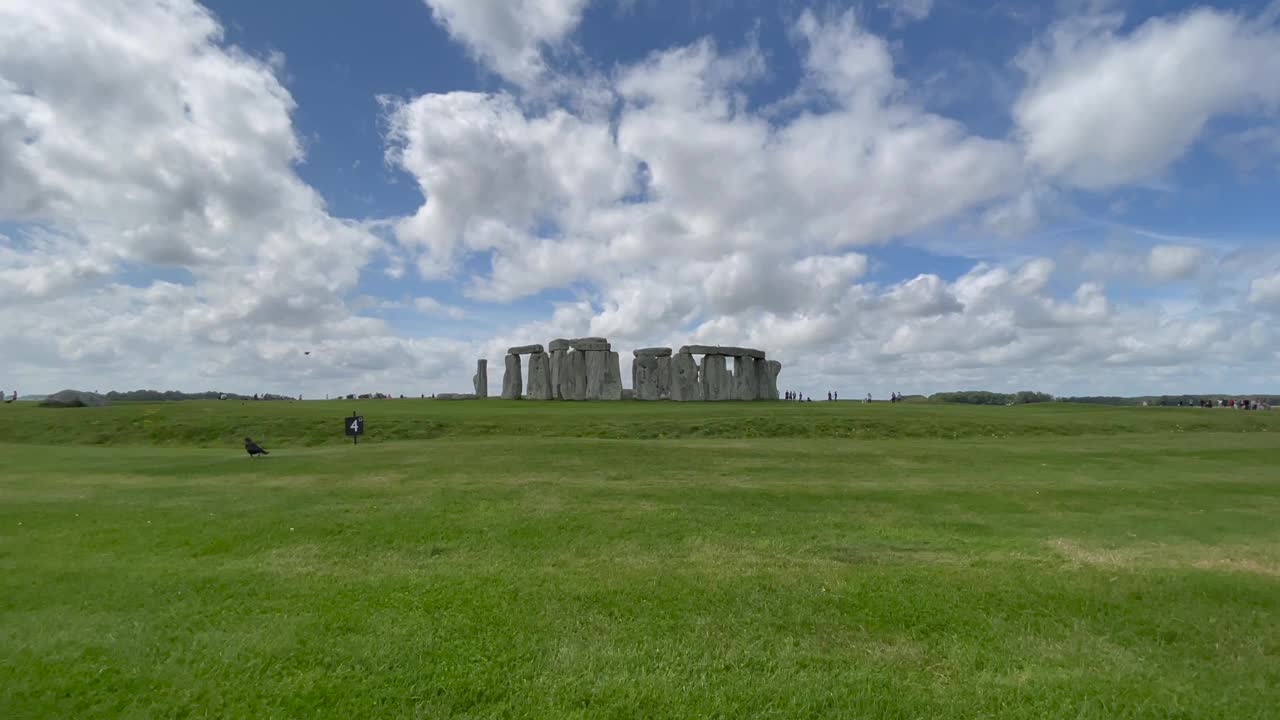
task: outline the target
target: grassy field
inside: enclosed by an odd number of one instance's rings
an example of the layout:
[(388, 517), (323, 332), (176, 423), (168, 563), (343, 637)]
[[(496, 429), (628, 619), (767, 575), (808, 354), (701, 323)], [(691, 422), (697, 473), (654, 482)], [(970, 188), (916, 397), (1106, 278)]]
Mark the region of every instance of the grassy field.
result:
[[(1280, 412), (1052, 405), (1016, 407), (752, 403), (726, 404), (373, 401), (367, 402), (122, 404), (100, 409), (45, 409), (21, 402), (0, 407), (0, 718), (331, 718), (488, 717), (603, 718), (1268, 718), (1280, 716)], [(342, 438), (340, 422), (354, 407), (367, 417), (369, 433), (356, 448)], [(274, 454), (250, 461), (238, 446), (244, 434), (262, 441)]]

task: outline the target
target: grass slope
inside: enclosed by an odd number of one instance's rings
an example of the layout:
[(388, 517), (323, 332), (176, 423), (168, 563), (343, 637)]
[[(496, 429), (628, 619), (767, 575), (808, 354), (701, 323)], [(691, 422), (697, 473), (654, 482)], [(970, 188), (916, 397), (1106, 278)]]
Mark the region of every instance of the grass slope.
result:
[[(1262, 718), (1280, 706), (1280, 413), (1054, 406), (998, 408), (837, 404), (567, 404), (392, 401), (359, 405), (372, 433), (358, 448), (343, 444), (338, 425), (351, 403), (183, 403), (68, 410), (5, 406), (0, 412), (0, 717), (509, 717)], [(249, 461), (235, 445), (244, 434), (271, 439), (272, 457)]]
[(894, 438), (987, 439), (1159, 433), (1280, 431), (1280, 413), (1191, 408), (1122, 408), (1054, 403), (993, 408), (969, 405), (826, 403), (567, 403), (561, 402), (388, 400), (283, 402), (226, 401), (122, 403), (100, 408), (48, 408), (18, 403), (0, 410), (0, 440), (20, 443), (208, 447), (238, 447), (246, 434), (261, 440), (295, 446), (336, 445), (351, 442), (342, 435), (342, 419), (355, 410), (367, 417), (368, 433), (361, 443), (477, 437), (566, 437), (619, 439), (772, 438), (890, 439)]

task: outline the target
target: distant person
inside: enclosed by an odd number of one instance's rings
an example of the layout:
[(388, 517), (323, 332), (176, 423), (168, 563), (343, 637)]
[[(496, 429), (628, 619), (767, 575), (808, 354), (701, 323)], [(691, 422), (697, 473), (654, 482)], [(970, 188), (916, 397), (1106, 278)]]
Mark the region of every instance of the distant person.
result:
[(833, 392), (833, 400), (838, 401), (838, 392), (834, 391)]
[(251, 458), (255, 458), (259, 455), (269, 455), (269, 452), (256, 443), (249, 437), (244, 437), (244, 446), (246, 451)]
[(832, 393), (829, 391), (827, 394), (827, 401), (830, 402), (832, 401)]

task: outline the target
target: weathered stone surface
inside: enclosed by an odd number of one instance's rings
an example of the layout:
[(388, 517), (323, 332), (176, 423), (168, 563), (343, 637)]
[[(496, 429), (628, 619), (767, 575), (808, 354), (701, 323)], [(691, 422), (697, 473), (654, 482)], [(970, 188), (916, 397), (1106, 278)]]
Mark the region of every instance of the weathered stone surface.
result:
[(702, 387), (703, 399), (710, 401), (725, 401), (733, 399), (734, 380), (732, 375), (727, 368), (727, 359), (725, 355), (710, 354), (704, 356), (700, 368), (699, 377)]
[(658, 399), (663, 400), (670, 399), (671, 395), (672, 373), (672, 357), (657, 357), (657, 381)]
[(749, 356), (738, 356), (734, 358), (733, 385), (733, 399), (747, 401), (756, 400), (759, 393), (759, 373), (757, 364), (763, 362)]
[(605, 375), (601, 390), (600, 399), (604, 400), (617, 401), (622, 399), (623, 385), (620, 372), (620, 357), (618, 352), (607, 352), (605, 362)]
[(563, 394), (561, 388), (561, 374), (565, 363), (566, 349), (553, 349), (549, 354), (549, 364), (550, 390), (552, 399), (563, 399)]
[(529, 400), (548, 400), (552, 399), (549, 359), (546, 353), (536, 353), (529, 356), (529, 375), (526, 395)]
[(566, 352), (561, 365), (559, 377), (562, 400), (586, 400), (586, 373), (585, 354), (577, 351)]
[(634, 394), (633, 390), (627, 389), (624, 388), (622, 394), (622, 400), (634, 400)]
[(637, 400), (651, 401), (659, 399), (658, 376), (658, 357), (641, 356), (633, 358), (633, 388)]
[(553, 352), (559, 350), (566, 350), (570, 349), (570, 340), (566, 339), (555, 339), (550, 342), (547, 347), (548, 351)]
[(719, 355), (735, 357), (742, 356), (752, 357), (758, 359), (765, 359), (766, 355), (764, 351), (748, 348), (729, 346), (687, 345), (680, 348), (679, 352), (684, 353), (711, 355)]
[(673, 353), (672, 349), (667, 347), (641, 348), (633, 351), (634, 357), (670, 357)]
[(522, 398), (522, 377), (520, 355), (510, 354), (505, 357), (505, 368), (504, 372), (502, 398), (510, 400)]
[(607, 338), (591, 336), (582, 337), (570, 340), (571, 343), (578, 342), (583, 342), (606, 343), (608, 342)]
[(607, 352), (611, 350), (611, 346), (607, 341), (594, 339), (578, 339), (570, 341), (570, 347), (575, 350), (583, 352), (596, 352), (598, 351)]
[(756, 363), (757, 385), (755, 399), (760, 400), (766, 400), (773, 399), (770, 392), (769, 369), (769, 361), (758, 361)]
[(533, 345), (520, 346), (509, 348), (507, 352), (510, 355), (537, 354), (545, 352), (541, 344), (531, 344)]
[(768, 399), (774, 400), (778, 400), (780, 396), (777, 384), (777, 380), (783, 365), (778, 361), (771, 360), (766, 362), (766, 370), (768, 394)]
[(475, 395), (481, 398), (488, 398), (487, 359), (477, 359), (477, 371), (473, 378), (473, 386)]
[(605, 351), (587, 351), (582, 353), (585, 359), (586, 380), (585, 395), (586, 400), (597, 400), (602, 399), (603, 388), (605, 383), (606, 367), (609, 353)]
[(670, 399), (674, 401), (699, 401), (703, 399), (702, 386), (699, 380), (699, 368), (693, 356), (688, 353), (676, 353), (671, 359), (671, 384)]

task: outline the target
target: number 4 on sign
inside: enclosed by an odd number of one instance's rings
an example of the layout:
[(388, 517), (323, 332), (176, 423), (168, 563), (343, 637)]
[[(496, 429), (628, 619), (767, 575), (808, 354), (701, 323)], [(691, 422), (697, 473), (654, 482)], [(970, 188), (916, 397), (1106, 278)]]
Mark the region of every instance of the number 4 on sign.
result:
[(347, 436), (351, 436), (355, 444), (358, 444), (358, 437), (364, 433), (364, 417), (352, 414), (354, 415), (344, 419), (344, 431)]

